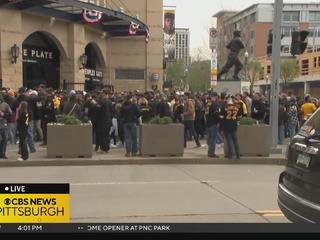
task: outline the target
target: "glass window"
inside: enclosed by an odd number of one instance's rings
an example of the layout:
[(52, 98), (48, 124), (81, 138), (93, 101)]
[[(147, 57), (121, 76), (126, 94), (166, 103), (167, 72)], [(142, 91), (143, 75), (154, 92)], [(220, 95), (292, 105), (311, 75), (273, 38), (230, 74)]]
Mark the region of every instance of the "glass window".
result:
[(314, 37), (315, 35), (315, 29), (314, 28), (310, 28), (308, 29), (309, 33), (308, 37)]
[(301, 74), (304, 75), (308, 75), (309, 73), (309, 60), (307, 59), (303, 60), (302, 59), (302, 63)]
[(254, 13), (250, 15), (250, 22), (252, 25), (252, 23), (256, 22), (256, 13)]
[(283, 12), (283, 21), (288, 22), (299, 22), (300, 18), (300, 12), (298, 11), (287, 11)]
[(260, 80), (263, 80), (264, 78), (264, 67), (262, 67), (262, 69), (259, 75)]
[(286, 37), (291, 37), (291, 27), (283, 27), (282, 30), (282, 34)]
[(320, 22), (320, 12), (311, 12), (313, 11), (309, 12), (309, 21), (312, 22)]
[(314, 57), (314, 68), (318, 67), (317, 66), (317, 57)]
[(254, 31), (251, 31), (250, 34), (250, 39), (254, 39)]
[(267, 68), (267, 74), (271, 74), (271, 65), (268, 65)]
[(237, 22), (235, 25), (235, 30), (240, 30), (240, 22)]
[(145, 78), (145, 71), (142, 69), (116, 69), (115, 72), (115, 76), (116, 80), (144, 80)]

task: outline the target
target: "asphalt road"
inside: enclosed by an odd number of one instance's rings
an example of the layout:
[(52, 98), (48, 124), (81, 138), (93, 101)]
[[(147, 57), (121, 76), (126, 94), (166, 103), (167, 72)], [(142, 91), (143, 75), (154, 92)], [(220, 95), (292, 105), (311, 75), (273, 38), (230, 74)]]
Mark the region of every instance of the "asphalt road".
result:
[(125, 166), (55, 167), (0, 168), (0, 182), (5, 183), (71, 183), (71, 222), (89, 222), (93, 223), (112, 222), (124, 223), (151, 222), (173, 222), (218, 223), (279, 223), (288, 222), (277, 207), (277, 183), (279, 175), (283, 170), (284, 166), (250, 165), (129, 165)]

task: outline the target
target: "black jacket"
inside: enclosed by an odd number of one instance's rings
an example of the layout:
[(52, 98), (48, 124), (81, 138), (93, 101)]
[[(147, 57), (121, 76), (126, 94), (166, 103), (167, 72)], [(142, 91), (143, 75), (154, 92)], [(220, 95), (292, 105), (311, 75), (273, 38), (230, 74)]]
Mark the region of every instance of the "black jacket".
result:
[(112, 126), (112, 102), (106, 99), (103, 99), (96, 107), (96, 125), (98, 130), (104, 129)]
[(157, 104), (156, 111), (156, 115), (159, 115), (161, 118), (166, 117), (171, 117), (171, 113), (170, 108), (167, 102), (163, 101), (161, 101)]
[(209, 109), (209, 113), (208, 113), (206, 118), (207, 122), (207, 127), (209, 128), (213, 126), (214, 125), (218, 125), (220, 122), (221, 109), (218, 103), (217, 102), (213, 102), (215, 103), (212, 103)]
[(120, 111), (120, 118), (123, 119), (123, 123), (137, 123), (140, 116), (140, 112), (138, 106), (135, 104), (130, 103), (132, 102), (125, 102), (122, 107)]
[(151, 120), (153, 116), (152, 110), (149, 106), (145, 105), (141, 105), (140, 108), (140, 114), (142, 118), (142, 123), (149, 123)]
[(48, 102), (43, 103), (43, 105), (41, 109), (41, 118), (43, 122), (49, 123), (56, 122), (56, 116), (53, 102), (50, 101)]
[(27, 135), (28, 125), (29, 122), (29, 118), (28, 114), (23, 112), (24, 113), (20, 113), (17, 120), (17, 130), (18, 130), (20, 134), (25, 135)]
[(253, 118), (257, 120), (264, 120), (265, 115), (266, 111), (266, 107), (264, 102), (261, 100), (254, 100), (252, 105), (252, 109), (251, 113), (252, 117)]

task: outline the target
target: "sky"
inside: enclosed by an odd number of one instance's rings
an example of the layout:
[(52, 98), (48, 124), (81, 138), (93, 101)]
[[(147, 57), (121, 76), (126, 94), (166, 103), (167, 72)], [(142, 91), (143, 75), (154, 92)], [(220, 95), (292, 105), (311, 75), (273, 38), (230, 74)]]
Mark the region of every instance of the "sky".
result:
[[(197, 54), (199, 49), (201, 49), (202, 56), (206, 58), (210, 57), (209, 44), (209, 28), (215, 25), (214, 18), (211, 17), (219, 11), (224, 10), (235, 10), (237, 11), (242, 10), (256, 3), (267, 3), (274, 2), (274, 0), (164, 0), (164, 6), (176, 6), (176, 28), (189, 28), (191, 36), (191, 55), (193, 56)], [(314, 0), (292, 0), (286, 1), (283, 2), (297, 2), (301, 3), (306, 2), (317, 2)]]

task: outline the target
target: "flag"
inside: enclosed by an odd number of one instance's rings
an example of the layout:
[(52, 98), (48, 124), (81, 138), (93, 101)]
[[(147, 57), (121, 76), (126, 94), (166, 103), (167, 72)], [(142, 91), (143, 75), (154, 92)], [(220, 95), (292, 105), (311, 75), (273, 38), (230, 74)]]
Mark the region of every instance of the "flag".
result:
[(141, 30), (141, 28), (139, 24), (132, 22), (131, 22), (129, 26), (129, 34), (130, 36), (135, 35)]
[(146, 30), (145, 35), (145, 40), (146, 44), (148, 44), (150, 40), (150, 34), (149, 30)]
[(99, 23), (101, 21), (103, 13), (99, 11), (95, 10), (84, 9), (82, 10), (82, 14), (83, 20), (87, 23), (91, 24), (95, 23)]

